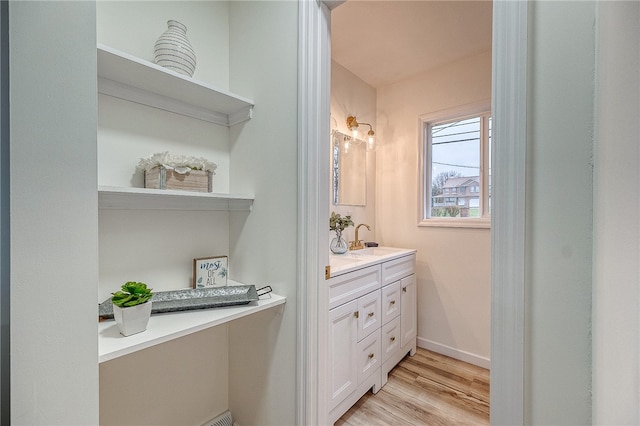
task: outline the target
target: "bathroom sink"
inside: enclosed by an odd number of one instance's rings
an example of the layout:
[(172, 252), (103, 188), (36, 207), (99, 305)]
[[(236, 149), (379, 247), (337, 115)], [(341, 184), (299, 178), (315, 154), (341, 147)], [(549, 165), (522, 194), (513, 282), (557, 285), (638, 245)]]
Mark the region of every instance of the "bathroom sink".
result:
[(350, 253), (352, 252), (348, 252), (344, 254), (332, 255), (329, 258), (329, 262), (333, 268), (341, 268), (347, 266), (351, 266), (371, 258), (369, 256), (359, 255), (354, 255)]
[(330, 263), (333, 268), (340, 268), (354, 264), (362, 260), (360, 258), (348, 255), (330, 255)]
[(340, 273), (365, 266), (370, 263), (374, 262), (380, 258), (362, 254), (354, 255), (353, 252), (349, 252), (339, 255), (331, 255), (329, 260), (332, 272), (333, 273)]
[(353, 270), (381, 263), (395, 258), (413, 253), (416, 250), (390, 247), (369, 247), (358, 250), (350, 250), (343, 254), (331, 254), (329, 260), (332, 276), (343, 274)]
[(365, 256), (377, 256), (375, 257), (381, 256), (392, 255), (404, 250), (405, 249), (399, 249), (387, 247), (369, 247), (361, 250), (357, 250), (357, 253)]

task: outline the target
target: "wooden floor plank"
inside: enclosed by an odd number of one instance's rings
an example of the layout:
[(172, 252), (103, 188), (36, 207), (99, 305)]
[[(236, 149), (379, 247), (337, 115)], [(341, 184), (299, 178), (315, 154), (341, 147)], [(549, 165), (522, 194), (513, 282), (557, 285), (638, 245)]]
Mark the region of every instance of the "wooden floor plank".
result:
[(390, 372), (387, 384), (375, 395), (371, 391), (366, 394), (340, 419), (335, 424), (339, 426), (363, 426), (416, 425), (440, 426), (451, 425), (489, 425), (489, 371), (480, 367), (459, 361), (418, 347), (416, 354), (412, 357), (407, 357)]

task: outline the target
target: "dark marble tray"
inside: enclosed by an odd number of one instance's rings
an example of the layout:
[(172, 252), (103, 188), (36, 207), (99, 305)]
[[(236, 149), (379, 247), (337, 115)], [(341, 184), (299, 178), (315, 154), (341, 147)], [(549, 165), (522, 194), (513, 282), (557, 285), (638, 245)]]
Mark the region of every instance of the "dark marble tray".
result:
[[(151, 299), (152, 305), (152, 314), (210, 308), (247, 304), (258, 299), (258, 294), (254, 285), (232, 286), (192, 289), (174, 290), (154, 293)], [(99, 317), (103, 319), (113, 319), (113, 306), (110, 298), (99, 304)]]

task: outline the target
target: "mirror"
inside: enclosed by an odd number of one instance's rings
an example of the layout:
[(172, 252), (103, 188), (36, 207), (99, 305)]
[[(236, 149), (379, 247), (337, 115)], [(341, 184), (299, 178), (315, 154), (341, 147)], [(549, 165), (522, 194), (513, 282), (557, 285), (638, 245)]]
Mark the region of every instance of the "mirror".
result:
[(351, 137), (335, 130), (332, 135), (332, 169), (333, 205), (343, 205), (366, 206), (366, 153), (365, 144), (359, 140), (354, 141)]

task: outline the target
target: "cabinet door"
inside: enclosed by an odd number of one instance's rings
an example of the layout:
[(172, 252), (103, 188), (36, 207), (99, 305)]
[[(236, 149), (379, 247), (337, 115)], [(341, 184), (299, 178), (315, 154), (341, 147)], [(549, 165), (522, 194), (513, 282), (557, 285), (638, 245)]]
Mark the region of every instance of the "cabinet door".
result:
[(380, 328), (381, 322), (381, 295), (380, 290), (377, 290), (359, 298), (358, 300), (358, 342), (376, 330)]
[(328, 348), (329, 398), (328, 405), (330, 411), (357, 388), (357, 380), (358, 376), (357, 363), (358, 358), (356, 342), (357, 338), (357, 321), (356, 314), (358, 307), (356, 300), (329, 311)]
[(385, 286), (382, 290), (382, 294), (381, 298), (382, 304), (382, 324), (386, 324), (393, 319), (400, 315), (401, 289), (401, 281), (396, 281), (395, 283)]
[(417, 288), (415, 274), (413, 274), (401, 280), (401, 331), (402, 335), (401, 344), (403, 347), (413, 339), (414, 341), (417, 336)]

